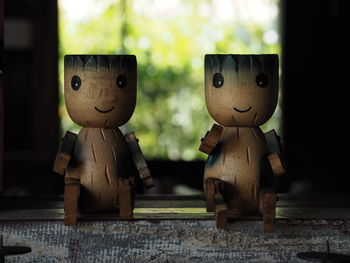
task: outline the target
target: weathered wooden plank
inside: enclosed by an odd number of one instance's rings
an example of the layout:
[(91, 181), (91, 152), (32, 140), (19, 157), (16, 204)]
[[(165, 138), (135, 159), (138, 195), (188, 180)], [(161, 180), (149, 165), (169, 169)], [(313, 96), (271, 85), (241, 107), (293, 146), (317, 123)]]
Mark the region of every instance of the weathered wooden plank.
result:
[[(330, 207), (330, 208), (337, 207), (350, 207), (350, 195), (322, 195), (316, 194), (305, 196), (294, 196), (283, 194), (278, 194), (278, 198), (277, 207), (321, 207), (325, 208)], [(204, 195), (185, 196), (177, 195), (136, 195), (136, 207), (202, 207), (205, 203), (205, 199)], [(58, 208), (63, 208), (63, 196), (45, 196), (23, 197), (6, 197), (2, 196), (0, 199), (0, 209), (10, 209), (14, 208), (29, 209)]]
[(327, 207), (323, 208), (317, 207), (276, 207), (276, 218), (291, 219), (350, 219), (350, 208), (334, 207)]
[(320, 194), (298, 195), (278, 194), (278, 199), (277, 206), (280, 207), (292, 206), (297, 207), (307, 207), (311, 206), (320, 207), (350, 207), (350, 195), (342, 194)]
[[(170, 219), (174, 218), (186, 220), (189, 219), (214, 219), (213, 214), (205, 212), (205, 206), (200, 207), (191, 207), (183, 208), (169, 207), (167, 208), (163, 207), (135, 208), (134, 213), (134, 220)], [(320, 209), (319, 207), (276, 207), (276, 218), (279, 219), (322, 219), (326, 220), (333, 219), (350, 219), (350, 209), (337, 207)], [(0, 221), (7, 221), (44, 220), (63, 220), (64, 214), (63, 209), (13, 209), (9, 210), (0, 210)], [(92, 214), (90, 215), (81, 215), (80, 219), (95, 220), (119, 220), (116, 215), (110, 214)], [(229, 215), (235, 219), (260, 220), (262, 219), (259, 215)]]
[(165, 195), (138, 195), (136, 196), (136, 200), (155, 200), (159, 201), (166, 200), (180, 200), (184, 201), (191, 200), (204, 200), (205, 202), (205, 196), (203, 195), (181, 195), (167, 194)]
[(140, 207), (145, 208), (150, 207), (159, 208), (163, 208), (180, 207), (178, 208), (185, 207), (204, 207), (206, 204), (204, 199), (202, 200), (136, 200), (136, 207)]
[[(27, 255), (7, 257), (7, 262), (142, 262), (288, 262), (304, 262), (296, 257), (297, 252), (311, 251), (325, 251), (326, 241), (330, 241), (332, 253), (349, 253), (350, 241), (350, 207), (337, 205), (339, 198), (298, 198), (292, 198), (282, 195), (276, 211), (276, 224), (274, 233), (264, 233), (261, 217), (256, 215), (235, 216), (229, 220), (227, 230), (216, 229), (214, 213), (207, 213), (204, 196), (155, 196), (137, 197), (133, 220), (118, 220), (116, 214), (96, 215), (82, 215), (76, 227), (68, 227), (63, 224), (64, 212), (61, 205), (63, 202), (62, 197), (55, 197), (48, 201), (44, 201), (40, 198), (25, 198), (17, 198), (15, 204), (27, 209), (14, 209), (9, 205), (4, 205), (3, 198), (0, 203), (0, 234), (3, 234), (5, 244), (10, 245), (30, 246), (33, 252)], [(28, 209), (34, 205), (36, 209)], [(348, 199), (343, 196), (342, 200)]]
[(327, 239), (330, 243), (332, 253), (349, 253), (350, 241), (350, 220), (333, 221), (315, 220), (311, 222), (288, 220), (281, 220), (276, 226), (275, 233), (264, 233), (261, 221), (236, 221), (228, 226), (227, 230), (216, 229), (214, 220), (171, 220), (149, 221), (142, 220), (137, 222), (121, 221), (111, 221), (79, 222), (77, 227), (64, 226), (62, 222), (1, 222), (0, 227), (0, 233), (3, 234), (5, 244), (27, 246), (32, 247), (32, 253), (20, 256), (14, 256), (8, 257), (6, 262), (16, 263), (63, 262), (165, 262), (264, 262), (268, 263), (277, 262), (304, 262), (296, 257), (297, 253), (311, 250), (316, 251), (325, 251)]
[(9, 210), (0, 210), (0, 221), (20, 221), (35, 220), (39, 221), (52, 220), (63, 220), (64, 218), (64, 210), (62, 209), (37, 209), (33, 210), (27, 209), (13, 209)]

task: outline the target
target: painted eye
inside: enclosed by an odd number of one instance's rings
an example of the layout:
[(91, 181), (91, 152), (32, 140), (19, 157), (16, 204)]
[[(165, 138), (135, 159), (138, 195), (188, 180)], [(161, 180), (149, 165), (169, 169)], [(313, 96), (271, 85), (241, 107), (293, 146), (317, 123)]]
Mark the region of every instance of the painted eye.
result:
[(127, 85), (127, 79), (125, 75), (124, 74), (120, 74), (122, 75), (119, 75), (116, 81), (117, 86), (120, 88), (125, 88)]
[(220, 73), (215, 73), (213, 77), (213, 85), (215, 88), (219, 88), (223, 86), (224, 82), (224, 78), (222, 74)]
[(81, 80), (79, 76), (76, 75), (72, 77), (71, 81), (71, 85), (72, 89), (76, 91), (80, 88), (81, 84)]
[(256, 81), (255, 79), (257, 85), (262, 88), (266, 87), (269, 83), (269, 80), (267, 74), (263, 73), (259, 73), (256, 77)]

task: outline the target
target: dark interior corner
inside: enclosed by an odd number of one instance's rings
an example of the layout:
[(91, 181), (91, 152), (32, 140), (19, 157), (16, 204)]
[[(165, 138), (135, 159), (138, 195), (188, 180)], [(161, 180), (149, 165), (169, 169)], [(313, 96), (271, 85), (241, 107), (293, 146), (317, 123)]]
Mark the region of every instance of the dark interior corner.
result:
[[(288, 175), (281, 179), (280, 191), (285, 192), (296, 186), (296, 192), (303, 191), (326, 193), (349, 193), (349, 176), (343, 171), (338, 159), (339, 155), (341, 136), (345, 136), (334, 125), (338, 121), (333, 112), (328, 110), (328, 99), (333, 102), (341, 97), (336, 91), (329, 94), (328, 90), (335, 90), (337, 82), (335, 65), (341, 65), (343, 58), (335, 53), (339, 52), (346, 43), (347, 33), (341, 29), (342, 20), (346, 17), (342, 0), (312, 1), (282, 1), (281, 6), (282, 59), (283, 113), (283, 135), (288, 166)], [(4, 101), (4, 137), (4, 184), (5, 190), (23, 191), (17, 189), (24, 189), (32, 194), (58, 194), (63, 192), (63, 178), (52, 172), (53, 160), (59, 144), (58, 91), (58, 50), (57, 5), (56, 1), (38, 0), (12, 0), (5, 3), (5, 47), (1, 57), (4, 64), (4, 97), (0, 96)], [(187, 162), (155, 161), (149, 160), (150, 171), (164, 186), (163, 193), (167, 191), (167, 182), (185, 184), (201, 190), (204, 165), (202, 161)], [(199, 139), (203, 134), (198, 134)]]
[(3, 25), (4, 19), (4, 1), (0, 1), (0, 51), (1, 49), (0, 58), (0, 125), (0, 176), (0, 192), (4, 191), (3, 190), (3, 145), (4, 141), (3, 128), (3, 58), (4, 38), (4, 29)]
[(59, 129), (58, 108), (58, 44), (57, 21), (57, 6), (55, 1), (31, 1), (5, 1), (5, 45), (3, 54), (4, 60), (4, 81), (5, 85), (4, 94), (4, 136), (5, 140), (4, 147), (5, 152), (4, 177), (5, 192), (8, 188), (16, 189), (28, 189), (29, 193), (53, 192), (50, 185), (54, 180), (50, 167), (58, 146)]
[(328, 0), (326, 1), (282, 1), (281, 7), (283, 61), (282, 68), (284, 114), (283, 119), (284, 135), (289, 174), (286, 178), (288, 184), (296, 180), (307, 183), (313, 192), (330, 193), (338, 192), (349, 193), (349, 178), (344, 171), (344, 162), (341, 161), (343, 153), (342, 148), (343, 135), (337, 131), (337, 124), (343, 123), (342, 107), (342, 96), (337, 89), (343, 85), (339, 77), (342, 73), (342, 68), (335, 65), (340, 65), (347, 60), (345, 49), (346, 37), (344, 25), (345, 17), (344, 1), (336, 0)]

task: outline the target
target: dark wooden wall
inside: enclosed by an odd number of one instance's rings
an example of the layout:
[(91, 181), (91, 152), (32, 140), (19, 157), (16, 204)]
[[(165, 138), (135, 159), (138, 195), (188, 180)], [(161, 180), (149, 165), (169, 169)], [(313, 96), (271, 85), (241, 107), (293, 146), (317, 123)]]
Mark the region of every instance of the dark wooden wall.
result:
[(3, 144), (4, 140), (3, 131), (3, 54), (4, 34), (4, 0), (0, 0), (0, 53), (0, 104), (0, 192), (2, 192), (3, 188)]
[(4, 94), (5, 106), (5, 190), (20, 184), (31, 192), (51, 192), (50, 184), (54, 178), (50, 176), (52, 161), (57, 150), (59, 137), (58, 100), (58, 55), (57, 2), (53, 0), (38, 0), (34, 1), (26, 0), (13, 0), (5, 2), (5, 40), (4, 63), (4, 79), (6, 86)]
[(345, 169), (346, 164), (342, 157), (348, 155), (344, 151), (347, 140), (346, 126), (348, 119), (347, 115), (345, 90), (348, 84), (339, 77), (344, 71), (346, 76), (348, 57), (348, 30), (345, 26), (345, 1), (339, 0), (305, 1), (301, 0), (282, 0), (281, 10), (283, 41), (283, 50), (282, 65), (284, 96), (284, 133), (289, 169), (288, 184), (295, 180), (302, 180), (312, 184), (312, 191), (319, 192), (349, 192), (350, 179)]

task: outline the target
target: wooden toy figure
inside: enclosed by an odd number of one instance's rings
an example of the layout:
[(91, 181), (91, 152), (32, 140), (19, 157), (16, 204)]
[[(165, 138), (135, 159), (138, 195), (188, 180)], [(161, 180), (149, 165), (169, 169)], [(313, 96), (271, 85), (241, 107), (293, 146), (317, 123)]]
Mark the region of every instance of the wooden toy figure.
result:
[(119, 217), (127, 219), (132, 217), (134, 202), (134, 184), (135, 164), (146, 188), (153, 187), (153, 181), (143, 157), (134, 134), (130, 133), (124, 136), (118, 127), (126, 123), (132, 115), (136, 104), (136, 82), (137, 66), (136, 57), (132, 55), (66, 55), (64, 59), (64, 92), (67, 111), (74, 122), (83, 127), (78, 134), (67, 132), (62, 142), (54, 164), (54, 171), (61, 174), (65, 174), (65, 186), (64, 201), (65, 217), (64, 221), (66, 225), (77, 225), (78, 209), (83, 213), (107, 213), (119, 211)]
[(274, 189), (274, 176), (283, 175), (285, 171), (281, 156), (281, 152), (279, 139), (274, 130), (264, 134), (259, 127), (271, 117), (277, 105), (278, 93), (278, 55), (205, 55), (205, 96), (207, 108), (210, 114), (220, 125), (215, 124), (202, 140), (200, 150), (209, 155), (205, 168), (204, 181), (204, 187), (206, 195), (208, 211), (215, 211), (217, 227), (226, 228), (227, 217), (233, 217), (238, 215), (259, 213), (263, 215), (264, 231), (274, 231), (276, 195)]

